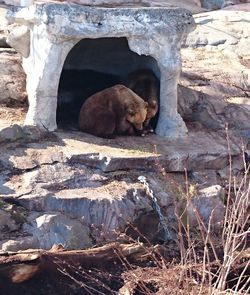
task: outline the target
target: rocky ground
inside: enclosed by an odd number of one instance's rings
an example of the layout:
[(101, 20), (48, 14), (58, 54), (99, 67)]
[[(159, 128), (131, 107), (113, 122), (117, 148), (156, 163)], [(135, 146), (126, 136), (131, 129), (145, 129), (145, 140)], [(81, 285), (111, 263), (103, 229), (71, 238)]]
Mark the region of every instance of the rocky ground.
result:
[[(182, 48), (183, 68), (178, 89), (178, 108), (188, 127), (189, 133), (186, 138), (176, 139), (166, 139), (153, 134), (144, 138), (136, 137), (119, 137), (109, 140), (99, 138), (76, 131), (70, 132), (63, 130), (51, 133), (43, 132), (35, 128), (21, 126), (27, 110), (25, 87), (25, 76), (20, 66), (21, 58), (13, 49), (1, 47), (0, 52), (0, 198), (0, 244), (2, 251), (14, 251), (35, 248), (49, 249), (55, 244), (61, 243), (66, 249), (86, 248), (122, 238), (122, 233), (126, 230), (133, 238), (137, 237), (130, 225), (136, 226), (152, 243), (162, 242), (166, 237), (174, 239), (176, 227), (174, 209), (177, 204), (185, 203), (186, 191), (191, 194), (195, 205), (206, 223), (214, 209), (214, 226), (223, 221), (224, 208), (223, 197), (228, 188), (227, 183), (229, 172), (229, 150), (232, 157), (232, 172), (239, 178), (244, 169), (244, 165), (250, 161), (250, 86), (250, 29), (248, 25), (250, 19), (249, 4), (236, 6), (235, 10), (224, 10), (205, 12), (194, 15), (198, 28), (190, 34)], [(3, 20), (0, 24), (0, 44), (5, 44), (5, 28)], [(188, 212), (193, 228), (197, 226), (193, 212), (190, 208)], [(139, 176), (146, 176), (147, 183), (141, 183)], [(153, 191), (154, 200), (147, 186)], [(160, 223), (162, 213), (165, 221)], [(161, 213), (157, 208), (157, 204), (161, 209)]]

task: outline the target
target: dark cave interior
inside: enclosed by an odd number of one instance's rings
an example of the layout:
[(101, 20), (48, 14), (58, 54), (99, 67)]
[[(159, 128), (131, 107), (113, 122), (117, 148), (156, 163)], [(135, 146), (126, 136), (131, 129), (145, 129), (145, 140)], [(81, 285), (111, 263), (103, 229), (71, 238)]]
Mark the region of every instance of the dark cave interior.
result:
[(158, 67), (157, 62), (153, 57), (144, 55), (139, 55), (129, 49), (127, 38), (100, 38), (98, 39), (84, 39), (77, 43), (69, 53), (66, 59), (61, 73), (58, 90), (57, 115), (57, 120), (58, 128), (67, 129), (78, 129), (78, 117), (81, 106), (88, 97), (100, 91), (117, 84), (123, 84), (128, 74), (139, 69), (148, 69), (152, 71), (159, 80), (160, 75), (160, 71)]

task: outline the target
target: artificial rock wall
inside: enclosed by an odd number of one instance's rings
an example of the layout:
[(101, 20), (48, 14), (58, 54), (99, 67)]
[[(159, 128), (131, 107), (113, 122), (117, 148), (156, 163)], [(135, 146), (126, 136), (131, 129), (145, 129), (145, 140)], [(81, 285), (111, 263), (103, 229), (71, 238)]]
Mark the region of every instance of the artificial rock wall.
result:
[(15, 48), (23, 54), (23, 64), (27, 77), (27, 90), (29, 102), (29, 108), (25, 123), (29, 125), (36, 125), (49, 130), (53, 130), (57, 128), (56, 120), (57, 94), (60, 76), (65, 61), (72, 48), (83, 39), (112, 38), (126, 37), (130, 50), (139, 55), (150, 56), (156, 60), (160, 73), (160, 110), (156, 133), (163, 136), (176, 137), (185, 135), (187, 131), (185, 124), (177, 111), (177, 83), (181, 67), (180, 47), (187, 34), (195, 28), (194, 21), (190, 12), (181, 8), (173, 8), (121, 7), (110, 8), (85, 6), (81, 5), (64, 3), (35, 3), (37, 4), (21, 9), (13, 8), (8, 11), (7, 15), (8, 21), (20, 24), (19, 28), (11, 34), (8, 41)]

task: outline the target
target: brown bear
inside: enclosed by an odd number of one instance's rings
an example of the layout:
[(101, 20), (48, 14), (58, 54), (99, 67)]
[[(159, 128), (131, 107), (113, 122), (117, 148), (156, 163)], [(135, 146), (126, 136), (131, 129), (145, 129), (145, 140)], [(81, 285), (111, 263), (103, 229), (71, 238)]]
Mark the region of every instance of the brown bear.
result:
[(143, 130), (143, 123), (146, 119), (148, 103), (141, 98), (130, 89), (123, 85), (118, 84), (112, 87), (108, 88), (89, 97), (82, 105), (79, 116), (79, 126), (82, 131), (101, 137), (108, 138), (113, 138), (115, 134), (133, 134), (135, 133), (134, 129), (139, 130)]
[(154, 129), (150, 125), (151, 119), (155, 117), (158, 111), (159, 105), (159, 90), (160, 86), (159, 81), (155, 75), (151, 70), (147, 69), (140, 69), (142, 70), (137, 70), (129, 74), (126, 80), (125, 85), (132, 90), (147, 102), (148, 102), (148, 106), (146, 119), (144, 123), (144, 127), (143, 134), (149, 133), (150, 132), (154, 132)]
[(120, 78), (116, 75), (101, 72), (90, 70), (63, 69), (60, 79), (59, 84), (58, 90), (57, 109), (57, 125), (64, 128), (67, 127), (76, 127), (78, 123), (79, 112), (83, 102), (89, 97), (94, 94), (107, 88), (119, 84)]

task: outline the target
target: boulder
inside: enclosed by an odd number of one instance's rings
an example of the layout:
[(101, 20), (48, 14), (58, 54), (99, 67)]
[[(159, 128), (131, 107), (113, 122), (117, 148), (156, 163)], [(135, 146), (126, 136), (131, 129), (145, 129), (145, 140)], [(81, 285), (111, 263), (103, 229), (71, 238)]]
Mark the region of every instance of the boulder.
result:
[(22, 126), (18, 124), (14, 124), (7, 127), (3, 128), (2, 129), (0, 125), (0, 143), (5, 143), (18, 141), (18, 140), (27, 142), (32, 141), (43, 140), (48, 137), (52, 138), (53, 136), (54, 135), (47, 133), (49, 132), (44, 131), (37, 127), (33, 126)]
[(22, 127), (16, 124), (15, 124), (11, 126), (0, 130), (0, 143), (3, 142), (15, 141), (24, 137), (25, 135), (23, 131)]

